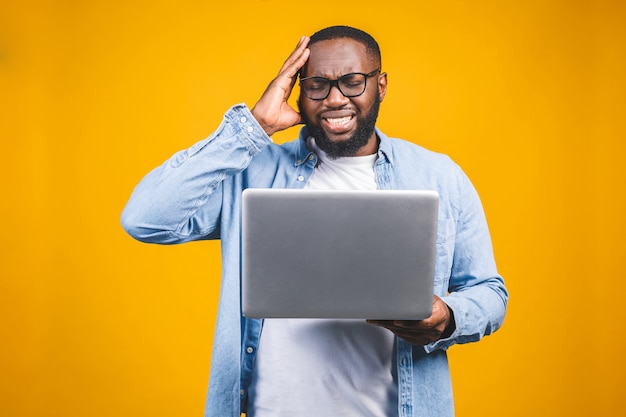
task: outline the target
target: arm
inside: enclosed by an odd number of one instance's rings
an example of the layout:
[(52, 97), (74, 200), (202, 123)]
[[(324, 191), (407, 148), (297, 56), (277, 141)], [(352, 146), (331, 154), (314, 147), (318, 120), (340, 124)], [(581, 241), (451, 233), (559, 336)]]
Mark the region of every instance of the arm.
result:
[(297, 74), (308, 58), (308, 37), (302, 37), (296, 48), (284, 63), (278, 75), (270, 84), (251, 112), (243, 105), (232, 107), (215, 133), (188, 149), (177, 153), (159, 167), (150, 172), (136, 187), (122, 214), (122, 226), (132, 237), (145, 242), (166, 244), (187, 242), (193, 240), (219, 238), (219, 222), (221, 210), (223, 180), (241, 172), (249, 165), (252, 158), (271, 142), (269, 136), (276, 132), (300, 123), (300, 115), (286, 103), (295, 83)]
[(428, 319), (417, 321), (369, 321), (387, 328), (399, 337), (413, 344), (424, 345), (427, 353), (437, 349), (444, 349), (456, 343), (465, 343), (476, 341), (498, 329), (503, 322), (508, 298), (508, 293), (501, 278), (497, 272), (488, 228), (480, 200), (474, 188), (465, 175), (463, 181), (463, 194), (460, 199), (461, 207), (457, 221), (453, 261), (447, 295), (442, 298), (435, 296), (433, 303), (433, 313)]
[(169, 160), (146, 175), (134, 190), (122, 214), (121, 221), (124, 228), (131, 236), (143, 242), (167, 244), (178, 243), (201, 239), (219, 238), (219, 220), (221, 211), (222, 189), (223, 180), (240, 172), (248, 166), (252, 158), (271, 142), (244, 105), (235, 106), (227, 112), (221, 125), (211, 136), (187, 149), (174, 154)]
[(508, 293), (502, 277), (498, 274), (493, 253), (492, 244), (485, 216), (478, 194), (468, 178), (464, 176), (463, 193), (461, 199), (462, 204), (458, 218), (452, 268), (448, 295), (442, 298), (454, 313), (455, 321), (455, 331), (447, 338), (443, 338), (426, 346), (427, 351), (442, 348), (446, 348), (455, 343), (467, 343), (477, 341), (499, 329), (504, 321), (508, 300)]

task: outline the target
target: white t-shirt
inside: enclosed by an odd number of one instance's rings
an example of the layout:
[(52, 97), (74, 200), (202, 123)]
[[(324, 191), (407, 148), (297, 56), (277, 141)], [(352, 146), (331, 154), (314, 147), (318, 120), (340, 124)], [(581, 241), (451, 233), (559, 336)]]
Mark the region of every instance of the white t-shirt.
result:
[[(301, 417), (305, 416), (362, 417), (386, 417), (397, 415), (397, 377), (394, 356), (394, 336), (389, 330), (367, 324), (364, 320), (298, 319), (265, 319), (255, 362), (255, 367), (249, 392), (248, 417)], [(319, 158), (319, 162), (305, 188), (312, 189), (377, 189), (373, 167), (377, 155), (331, 159), (310, 143)]]

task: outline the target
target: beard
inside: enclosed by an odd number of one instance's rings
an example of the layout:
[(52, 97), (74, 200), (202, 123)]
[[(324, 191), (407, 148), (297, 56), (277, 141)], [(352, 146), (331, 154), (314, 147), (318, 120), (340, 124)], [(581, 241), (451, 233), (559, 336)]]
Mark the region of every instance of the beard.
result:
[(355, 156), (360, 149), (367, 145), (375, 130), (375, 126), (381, 101), (379, 95), (376, 95), (370, 111), (364, 115), (357, 113), (357, 126), (355, 131), (352, 136), (344, 140), (338, 141), (334, 141), (330, 139), (319, 123), (315, 123), (310, 119), (300, 110), (301, 116), (310, 133), (313, 137), (317, 146), (331, 159), (336, 159), (342, 157), (348, 157)]

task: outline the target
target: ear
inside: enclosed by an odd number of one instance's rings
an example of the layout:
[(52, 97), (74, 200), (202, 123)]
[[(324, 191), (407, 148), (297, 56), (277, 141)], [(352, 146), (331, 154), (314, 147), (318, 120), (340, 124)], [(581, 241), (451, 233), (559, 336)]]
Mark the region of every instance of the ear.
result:
[(379, 74), (378, 79), (378, 88), (380, 100), (382, 102), (386, 94), (387, 88), (387, 74), (388, 73), (384, 72)]

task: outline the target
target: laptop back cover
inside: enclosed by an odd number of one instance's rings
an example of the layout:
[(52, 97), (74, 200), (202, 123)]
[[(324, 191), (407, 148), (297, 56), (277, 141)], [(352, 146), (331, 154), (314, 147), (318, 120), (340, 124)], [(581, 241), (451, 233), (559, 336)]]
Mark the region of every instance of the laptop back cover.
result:
[(430, 316), (432, 306), (438, 206), (438, 194), (433, 191), (383, 190), (367, 191), (270, 189), (246, 189), (243, 195), (242, 228), (242, 307), (244, 316), (262, 318), (353, 318), (376, 319), (423, 319)]

